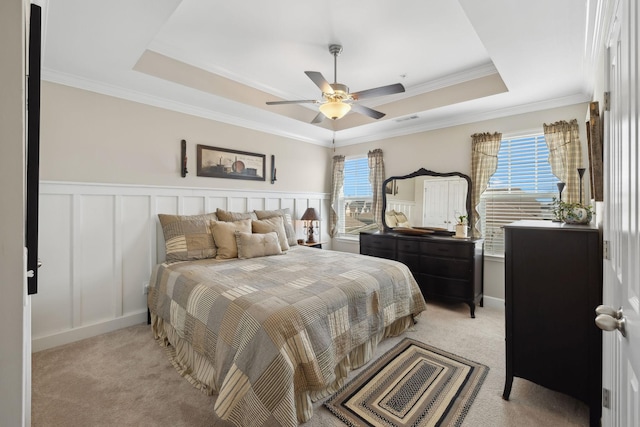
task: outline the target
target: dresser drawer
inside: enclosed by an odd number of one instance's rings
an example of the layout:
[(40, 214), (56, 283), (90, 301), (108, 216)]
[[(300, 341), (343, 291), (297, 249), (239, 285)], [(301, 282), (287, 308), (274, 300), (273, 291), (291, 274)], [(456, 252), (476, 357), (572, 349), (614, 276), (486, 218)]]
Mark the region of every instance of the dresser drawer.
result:
[(360, 234), (360, 245), (365, 246), (371, 248), (384, 248), (391, 249), (395, 252), (396, 246), (396, 240), (392, 238), (376, 235)]
[(407, 265), (412, 272), (420, 272), (420, 256), (418, 253), (402, 252), (398, 251), (397, 256), (397, 261)]
[(420, 242), (416, 240), (401, 239), (397, 239), (397, 248), (398, 252), (402, 252), (419, 253), (420, 249)]
[(423, 255), (431, 255), (440, 257), (473, 258), (473, 245), (429, 241), (423, 241), (420, 248)]
[(361, 254), (366, 255), (394, 260), (396, 255), (395, 250), (387, 248), (381, 247), (377, 247), (373, 248), (369, 248), (361, 249)]
[(469, 281), (452, 279), (433, 276), (426, 274), (421, 274), (421, 288), (423, 289), (423, 293), (428, 297), (432, 296), (440, 298), (444, 298), (468, 300), (473, 298), (473, 290)]
[(361, 254), (385, 258), (391, 259), (395, 259), (396, 253), (396, 240), (385, 236), (361, 233), (360, 236), (360, 252)]
[(446, 258), (421, 256), (420, 261), (420, 269), (422, 273), (426, 273), (433, 276), (437, 276), (468, 280), (471, 278), (472, 266), (472, 261), (468, 259)]

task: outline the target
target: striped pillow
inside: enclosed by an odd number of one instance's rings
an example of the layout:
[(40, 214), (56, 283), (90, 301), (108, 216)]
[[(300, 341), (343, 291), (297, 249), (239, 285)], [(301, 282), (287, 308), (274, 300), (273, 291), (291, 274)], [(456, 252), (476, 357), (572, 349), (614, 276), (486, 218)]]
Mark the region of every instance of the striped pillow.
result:
[(196, 260), (208, 258), (214, 258), (216, 255), (216, 249), (210, 227), (211, 220), (217, 220), (216, 213), (208, 213), (210, 214), (194, 215), (188, 216), (180, 215), (158, 214), (165, 240), (166, 262), (170, 263), (179, 261)]

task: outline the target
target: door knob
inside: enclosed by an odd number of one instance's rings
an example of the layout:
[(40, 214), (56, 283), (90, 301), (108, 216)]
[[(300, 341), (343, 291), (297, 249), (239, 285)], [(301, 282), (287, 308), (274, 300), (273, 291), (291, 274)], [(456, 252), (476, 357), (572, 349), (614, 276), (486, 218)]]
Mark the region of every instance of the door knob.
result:
[(601, 329), (607, 331), (619, 330), (623, 337), (626, 337), (626, 320), (624, 317), (622, 309), (616, 310), (609, 306), (599, 305), (595, 311), (597, 315), (595, 319), (596, 325)]

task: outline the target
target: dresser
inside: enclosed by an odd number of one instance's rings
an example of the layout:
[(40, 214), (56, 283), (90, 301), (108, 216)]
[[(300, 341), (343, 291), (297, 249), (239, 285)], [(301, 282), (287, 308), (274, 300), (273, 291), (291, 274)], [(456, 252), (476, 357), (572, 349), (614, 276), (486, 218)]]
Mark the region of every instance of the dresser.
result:
[(518, 221), (505, 227), (505, 298), (506, 342), (506, 379), (503, 398), (508, 401), (514, 377), (523, 378), (553, 390), (569, 395), (586, 403), (590, 409), (590, 426), (600, 426), (601, 412), (602, 335), (594, 321), (596, 307), (602, 302), (602, 262), (600, 233), (597, 228), (587, 225), (572, 225), (547, 221)]
[(435, 299), (451, 302), (463, 302), (469, 304), (471, 317), (475, 317), (475, 310), (476, 304), (483, 305), (483, 264), (484, 248), (482, 239), (461, 239), (445, 236), (422, 235), (418, 236), (389, 232), (364, 233), (360, 233), (360, 253), (367, 255), (400, 261), (409, 267), (417, 282), (426, 300)]

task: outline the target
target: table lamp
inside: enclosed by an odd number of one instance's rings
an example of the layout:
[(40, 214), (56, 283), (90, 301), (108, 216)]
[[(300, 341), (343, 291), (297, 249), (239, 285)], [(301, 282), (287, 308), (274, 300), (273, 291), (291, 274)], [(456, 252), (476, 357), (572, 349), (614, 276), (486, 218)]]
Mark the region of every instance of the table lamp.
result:
[(305, 221), (305, 227), (307, 231), (307, 239), (306, 243), (316, 243), (314, 237), (314, 222), (321, 220), (315, 208), (307, 208), (303, 215), (302, 214), (301, 220)]

